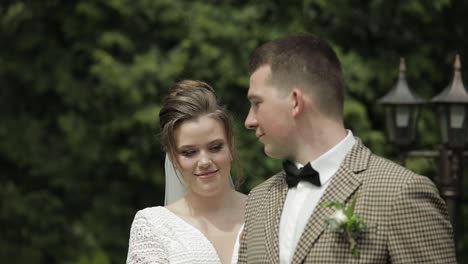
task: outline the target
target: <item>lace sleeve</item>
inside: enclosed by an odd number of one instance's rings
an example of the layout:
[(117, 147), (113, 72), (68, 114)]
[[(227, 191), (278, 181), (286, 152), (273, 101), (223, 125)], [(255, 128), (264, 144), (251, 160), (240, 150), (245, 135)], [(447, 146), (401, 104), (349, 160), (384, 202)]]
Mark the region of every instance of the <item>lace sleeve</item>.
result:
[(156, 233), (154, 228), (145, 216), (143, 211), (139, 211), (136, 215), (134, 219), (131, 227), (127, 259), (126, 264), (133, 264), (135, 263), (142, 264), (148, 263), (165, 264), (169, 263), (166, 249), (160, 234)]

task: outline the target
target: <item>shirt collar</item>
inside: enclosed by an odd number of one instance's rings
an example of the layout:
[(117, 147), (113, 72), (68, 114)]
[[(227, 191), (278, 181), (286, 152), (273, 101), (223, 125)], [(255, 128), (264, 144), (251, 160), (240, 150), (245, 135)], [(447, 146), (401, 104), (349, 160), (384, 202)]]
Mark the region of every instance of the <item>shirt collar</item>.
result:
[[(320, 181), (323, 185), (330, 180), (332, 176), (336, 173), (345, 157), (352, 148), (356, 141), (351, 130), (347, 130), (347, 136), (336, 145), (316, 159), (310, 162), (312, 167), (319, 173), (320, 177)], [(304, 166), (296, 162), (296, 167), (300, 168)]]

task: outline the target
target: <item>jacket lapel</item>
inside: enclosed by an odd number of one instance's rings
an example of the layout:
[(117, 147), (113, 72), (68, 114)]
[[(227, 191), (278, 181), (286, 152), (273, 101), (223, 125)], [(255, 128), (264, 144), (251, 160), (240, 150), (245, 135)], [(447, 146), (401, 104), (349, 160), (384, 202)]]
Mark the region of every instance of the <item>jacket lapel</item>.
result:
[(312, 248), (316, 241), (324, 231), (324, 220), (334, 212), (334, 208), (325, 208), (320, 205), (321, 203), (331, 201), (337, 201), (345, 203), (354, 194), (361, 184), (360, 180), (357, 173), (363, 170), (367, 167), (367, 162), (371, 152), (361, 144), (363, 143), (358, 139), (350, 152), (345, 159), (333, 178), (320, 200), (306, 225), (299, 241), (296, 247), (292, 263), (301, 263)]
[(278, 242), (279, 234), (280, 219), (282, 212), (283, 206), (285, 201), (288, 190), (287, 184), (284, 180), (285, 176), (283, 172), (283, 177), (279, 177), (279, 180), (274, 184), (270, 190), (269, 195), (272, 199), (268, 199), (267, 210), (265, 234), (266, 240), (266, 249), (267, 253), (268, 263), (279, 263), (279, 240)]

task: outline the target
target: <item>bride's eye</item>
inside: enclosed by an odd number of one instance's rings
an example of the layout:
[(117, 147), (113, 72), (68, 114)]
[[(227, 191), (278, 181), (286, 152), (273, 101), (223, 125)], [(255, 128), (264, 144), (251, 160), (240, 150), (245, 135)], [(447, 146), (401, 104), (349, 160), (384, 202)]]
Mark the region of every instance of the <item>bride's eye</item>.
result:
[(181, 150), (183, 151), (178, 152), (182, 155), (186, 157), (191, 157), (195, 155), (196, 151), (194, 150)]
[(215, 145), (211, 147), (210, 146), (210, 151), (214, 152), (218, 152), (222, 150), (224, 146), (223, 144), (217, 144)]

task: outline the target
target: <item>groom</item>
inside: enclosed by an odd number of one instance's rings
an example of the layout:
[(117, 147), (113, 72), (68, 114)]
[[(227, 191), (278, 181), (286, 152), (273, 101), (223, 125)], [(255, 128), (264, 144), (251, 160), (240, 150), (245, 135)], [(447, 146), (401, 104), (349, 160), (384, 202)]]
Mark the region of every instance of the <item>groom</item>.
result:
[[(246, 221), (241, 241), (239, 263), (442, 263), (456, 263), (452, 229), (449, 221), (446, 207), (433, 183), (426, 177), (418, 175), (390, 161), (375, 155), (349, 130), (345, 129), (343, 124), (344, 84), (341, 66), (337, 56), (327, 43), (311, 35), (295, 35), (276, 39), (261, 46), (254, 51), (250, 61), (250, 79), (248, 96), (251, 106), (245, 122), (246, 127), (254, 130), (258, 140), (264, 144), (264, 151), (270, 157), (283, 160), (285, 169), (252, 190), (246, 203)], [(361, 216), (367, 227), (356, 241), (360, 253), (359, 260), (351, 252), (349, 242), (344, 233), (338, 233), (324, 229), (325, 220), (334, 213), (335, 209), (322, 207), (319, 203), (334, 201), (348, 204), (358, 194), (354, 213)]]

